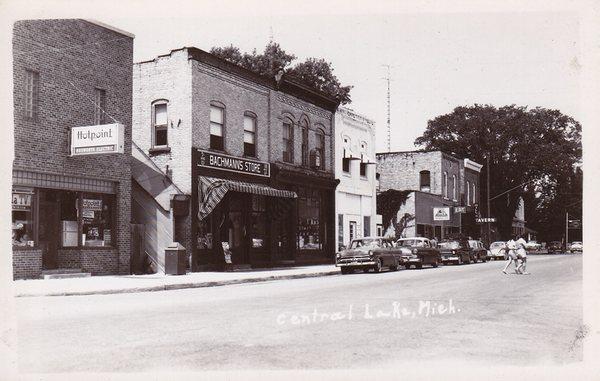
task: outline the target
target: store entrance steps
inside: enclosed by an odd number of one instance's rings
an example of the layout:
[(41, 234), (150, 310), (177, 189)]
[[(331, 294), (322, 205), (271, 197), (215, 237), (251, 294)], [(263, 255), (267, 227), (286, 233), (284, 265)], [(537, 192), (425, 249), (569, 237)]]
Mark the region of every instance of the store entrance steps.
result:
[(91, 273), (82, 272), (82, 269), (55, 269), (51, 270), (43, 270), (42, 275), (43, 279), (54, 279), (75, 278), (90, 277)]

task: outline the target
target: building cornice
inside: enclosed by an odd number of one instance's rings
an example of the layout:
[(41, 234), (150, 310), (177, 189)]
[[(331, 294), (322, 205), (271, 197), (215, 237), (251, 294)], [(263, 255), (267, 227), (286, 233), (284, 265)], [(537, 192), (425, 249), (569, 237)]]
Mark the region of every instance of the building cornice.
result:
[(464, 166), (466, 169), (470, 169), (475, 171), (479, 173), (481, 170), (483, 166), (483, 165), (477, 163), (469, 159), (465, 158), (464, 161)]

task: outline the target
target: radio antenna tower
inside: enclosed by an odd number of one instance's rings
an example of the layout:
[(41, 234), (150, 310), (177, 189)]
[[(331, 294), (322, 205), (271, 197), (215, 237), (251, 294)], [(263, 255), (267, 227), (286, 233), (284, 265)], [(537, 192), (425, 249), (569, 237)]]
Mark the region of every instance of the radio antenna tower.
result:
[(388, 64), (385, 64), (381, 66), (383, 66), (387, 68), (387, 76), (382, 78), (382, 79), (386, 80), (387, 84), (387, 146), (388, 152), (391, 152), (391, 134), (390, 113), (390, 109), (391, 105), (390, 98), (390, 83), (391, 79), (390, 70), (392, 66)]

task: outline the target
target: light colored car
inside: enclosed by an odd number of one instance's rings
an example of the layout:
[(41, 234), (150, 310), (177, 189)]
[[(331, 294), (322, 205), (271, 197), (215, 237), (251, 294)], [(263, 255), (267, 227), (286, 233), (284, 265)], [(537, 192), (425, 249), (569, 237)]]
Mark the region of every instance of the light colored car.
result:
[(386, 267), (392, 271), (396, 271), (401, 261), (402, 250), (395, 247), (393, 240), (382, 237), (366, 237), (353, 240), (348, 248), (341, 251), (336, 254), (336, 266), (341, 268), (341, 274), (348, 274), (353, 273), (355, 269), (360, 269), (366, 272), (372, 269), (376, 272), (381, 272), (383, 267)]
[(571, 243), (569, 250), (571, 253), (576, 252), (583, 252), (583, 246), (582, 242), (578, 241), (575, 241)]
[(536, 251), (541, 250), (541, 247), (542, 245), (536, 241), (532, 241), (534, 240), (527, 242), (525, 245), (525, 249), (529, 251)]
[(503, 260), (508, 258), (508, 255), (505, 249), (506, 245), (506, 241), (495, 241), (497, 242), (493, 242), (490, 246), (491, 258), (494, 260)]

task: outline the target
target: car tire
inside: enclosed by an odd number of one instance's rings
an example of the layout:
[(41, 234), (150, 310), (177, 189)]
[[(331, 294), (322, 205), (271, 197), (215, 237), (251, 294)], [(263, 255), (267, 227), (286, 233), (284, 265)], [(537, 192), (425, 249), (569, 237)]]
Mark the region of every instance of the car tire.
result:
[(438, 265), (438, 261), (437, 259), (432, 263), (432, 267), (437, 268), (439, 264)]
[(457, 261), (457, 265), (462, 265), (463, 263), (462, 256), (459, 255)]
[(341, 267), (341, 274), (344, 275), (349, 274), (353, 272), (353, 269), (349, 267)]
[(374, 272), (379, 273), (382, 271), (383, 265), (382, 261), (380, 258), (376, 263), (376, 264), (373, 269), (374, 269)]
[(419, 263), (414, 266), (418, 269), (422, 269), (422, 267), (423, 267), (421, 263)]
[(395, 264), (389, 267), (390, 271), (396, 271), (398, 270), (398, 266), (399, 265)]
[(410, 264), (406, 264), (404, 265), (406, 270), (409, 270), (411, 266)]

